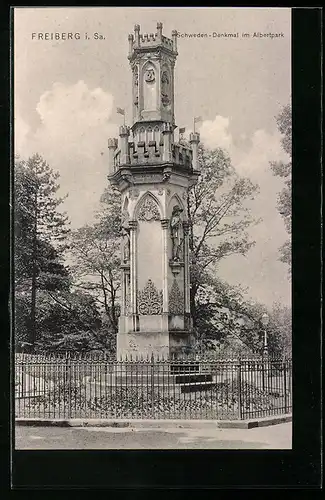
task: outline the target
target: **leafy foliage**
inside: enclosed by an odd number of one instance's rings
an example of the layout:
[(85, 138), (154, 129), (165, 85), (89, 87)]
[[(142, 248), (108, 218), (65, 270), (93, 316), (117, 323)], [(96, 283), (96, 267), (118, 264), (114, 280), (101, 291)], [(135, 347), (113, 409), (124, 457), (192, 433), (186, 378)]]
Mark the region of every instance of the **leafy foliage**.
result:
[(245, 297), (245, 290), (238, 287), (233, 287), (218, 278), (210, 276), (209, 285), (202, 284), (198, 290), (196, 300), (197, 321), (196, 326), (197, 341), (196, 350), (200, 352), (212, 351), (224, 355), (231, 355), (240, 354), (244, 355), (261, 354), (263, 350), (265, 329), (261, 323), (262, 314), (267, 314), (270, 322), (267, 326), (267, 332), (268, 351), (271, 356), (278, 356), (284, 354), (289, 356), (291, 352), (291, 311), (288, 307), (276, 304), (270, 312), (265, 305), (247, 301)]
[(188, 215), (191, 225), (190, 237), (191, 269), (191, 309), (195, 327), (197, 319), (197, 291), (204, 284), (209, 285), (210, 277), (219, 261), (233, 254), (245, 255), (255, 242), (251, 241), (245, 229), (258, 222), (252, 216), (250, 210), (246, 205), (246, 201), (254, 198), (258, 190), (258, 186), (253, 184), (249, 179), (239, 177), (232, 166), (230, 159), (221, 148), (210, 151), (200, 145), (198, 157), (199, 166), (201, 174), (198, 182), (189, 193), (188, 202)]
[(71, 267), (74, 278), (74, 284), (77, 288), (89, 291), (105, 313), (108, 329), (114, 337), (118, 329), (118, 321), (119, 311), (118, 294), (120, 287), (120, 227), (121, 223), (120, 204), (120, 195), (108, 187), (101, 198), (102, 205), (101, 209), (97, 214), (96, 224), (83, 226), (71, 234), (70, 250), (73, 263)]
[[(57, 184), (58, 174), (53, 171), (40, 155), (36, 154), (25, 161), (17, 157), (15, 162), (14, 181), (15, 192), (14, 221), (15, 238), (14, 245), (14, 269), (16, 304), (15, 316), (16, 320), (16, 332), (21, 327), (24, 332), (24, 336), (31, 349), (34, 349), (38, 331), (36, 313), (37, 293), (41, 290), (68, 290), (70, 285), (70, 278), (68, 269), (63, 262), (63, 252), (65, 248), (65, 242), (68, 231), (66, 214), (59, 212), (58, 208), (64, 199), (56, 196), (60, 185)], [(19, 347), (19, 333), (16, 339)]]
[(90, 295), (78, 291), (69, 291), (66, 293), (51, 293), (49, 291), (38, 295), (37, 308), (37, 322), (40, 334), (37, 343), (37, 350), (49, 352), (54, 351), (82, 351), (89, 350), (94, 348), (103, 347), (98, 341), (96, 343), (96, 337), (101, 330), (102, 324), (101, 317), (94, 300)]
[[(278, 210), (282, 217), (283, 217), (286, 229), (289, 234), (291, 233), (292, 211), (291, 200), (292, 180), (291, 182), (292, 162), (292, 115), (291, 104), (288, 104), (283, 108), (281, 112), (276, 118), (278, 129), (283, 136), (281, 141), (283, 149), (286, 152), (290, 159), (289, 163), (277, 162), (271, 162), (271, 167), (273, 171), (274, 175), (284, 178), (284, 187), (278, 196)], [(280, 248), (280, 260), (289, 265), (289, 270), (291, 270), (291, 259), (290, 240), (288, 240)]]

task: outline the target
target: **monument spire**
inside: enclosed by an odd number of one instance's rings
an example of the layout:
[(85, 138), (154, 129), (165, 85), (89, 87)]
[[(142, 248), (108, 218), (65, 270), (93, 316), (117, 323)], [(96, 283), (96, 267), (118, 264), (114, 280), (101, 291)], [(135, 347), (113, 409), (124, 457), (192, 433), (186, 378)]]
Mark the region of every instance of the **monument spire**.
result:
[[(133, 34), (128, 35), (129, 48), (128, 57), (132, 74), (132, 124), (130, 128), (124, 125), (120, 127), (118, 146), (116, 139), (109, 139), (109, 181), (120, 190), (122, 199), (121, 296), (121, 311), (117, 341), (117, 354), (123, 356), (135, 353), (147, 356), (169, 356), (191, 345), (192, 331), (189, 291), (190, 285), (189, 262), (189, 229), (186, 206), (189, 188), (197, 182), (199, 173), (196, 168), (199, 134), (193, 133), (190, 138), (191, 148), (174, 142), (175, 119), (174, 112), (174, 72), (177, 55), (177, 32), (173, 31), (171, 39), (163, 35), (163, 24), (158, 22), (155, 33), (142, 34), (139, 25), (135, 25)], [(133, 140), (129, 141), (131, 128)]]

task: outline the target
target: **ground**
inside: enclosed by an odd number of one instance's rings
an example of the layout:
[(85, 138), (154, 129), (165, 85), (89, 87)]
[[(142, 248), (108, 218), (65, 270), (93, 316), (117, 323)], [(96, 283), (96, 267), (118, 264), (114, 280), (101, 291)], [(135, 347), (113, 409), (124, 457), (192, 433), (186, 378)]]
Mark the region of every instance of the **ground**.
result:
[(93, 427), (81, 428), (39, 427), (17, 426), (15, 431), (16, 449), (292, 449), (292, 423), (285, 423), (270, 426), (247, 429), (189, 428), (174, 427), (161, 429), (155, 428), (132, 428)]

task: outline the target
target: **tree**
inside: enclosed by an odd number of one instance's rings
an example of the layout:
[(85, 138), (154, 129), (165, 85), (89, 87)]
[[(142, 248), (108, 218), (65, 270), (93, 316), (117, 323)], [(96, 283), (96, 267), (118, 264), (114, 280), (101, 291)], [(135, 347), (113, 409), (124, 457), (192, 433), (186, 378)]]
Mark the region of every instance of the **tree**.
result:
[(106, 315), (111, 332), (116, 333), (118, 328), (118, 315), (119, 311), (117, 294), (120, 288), (120, 278), (119, 274), (120, 258), (120, 243), (118, 238), (109, 238), (108, 234), (102, 232), (102, 228), (97, 224), (93, 226), (85, 226), (72, 233), (71, 238), (71, 250), (74, 263), (71, 265), (72, 273), (74, 277), (74, 286), (80, 289), (87, 290), (103, 308)]
[[(283, 217), (286, 229), (289, 235), (291, 234), (291, 225), (292, 217), (291, 198), (292, 180), (291, 182), (292, 160), (292, 113), (291, 104), (287, 104), (282, 110), (276, 118), (278, 129), (282, 135), (282, 139), (281, 141), (283, 149), (290, 159), (288, 163), (280, 162), (271, 162), (270, 164), (274, 174), (284, 179), (284, 187), (278, 196), (278, 210), (282, 217)], [(291, 269), (291, 244), (289, 238), (280, 248), (280, 260), (289, 265), (289, 272)]]
[[(64, 200), (56, 195), (59, 188), (57, 181), (59, 174), (54, 172), (40, 155), (36, 154), (25, 161), (17, 157), (15, 163), (15, 176), (14, 180), (15, 194), (14, 227), (15, 231), (14, 260), (15, 292), (17, 305), (19, 305), (19, 294), (23, 295), (25, 307), (29, 300), (29, 316), (23, 321), (27, 325), (28, 341), (32, 351), (35, 345), (37, 329), (36, 324), (36, 310), (37, 290), (68, 289), (70, 283), (68, 270), (63, 263), (63, 253), (65, 249), (65, 241), (69, 230), (67, 226), (68, 220), (66, 214), (59, 212), (58, 207)], [(20, 316), (26, 308), (20, 310), (16, 308), (16, 316), (21, 323)]]
[(274, 344), (276, 345), (277, 352), (281, 353), (285, 356), (290, 357), (292, 356), (292, 313), (291, 308), (285, 305), (275, 302), (269, 314), (270, 320), (268, 327), (269, 329), (271, 345)]
[(198, 156), (199, 167), (201, 174), (197, 184), (190, 190), (188, 198), (188, 215), (190, 222), (190, 236), (189, 240), (191, 260), (191, 283), (190, 298), (194, 327), (198, 327), (198, 294), (199, 288), (210, 283), (213, 274), (218, 263), (228, 256), (235, 254), (245, 255), (255, 242), (250, 239), (245, 229), (258, 222), (252, 216), (250, 210), (245, 204), (248, 200), (253, 199), (258, 191), (258, 186), (253, 184), (249, 179), (239, 177), (232, 166), (229, 156), (221, 149), (208, 150), (200, 146)]
[(105, 322), (107, 326), (107, 333), (115, 337), (118, 330), (119, 305), (118, 296), (120, 285), (120, 227), (121, 223), (120, 194), (108, 186), (101, 197), (101, 208), (96, 215), (96, 222), (92, 225), (86, 225), (71, 233), (71, 240), (70, 247), (73, 263), (71, 267), (74, 278), (74, 286), (80, 289), (89, 291), (103, 309), (105, 316)]
[(46, 293), (42, 292), (37, 295), (37, 321), (39, 333), (36, 343), (36, 347), (37, 351), (49, 352), (58, 351), (71, 351), (78, 352), (91, 350), (105, 347), (102, 337), (102, 324), (101, 317), (93, 297), (84, 292), (70, 290), (67, 292), (59, 292), (55, 291)]
[(261, 323), (262, 315), (266, 313), (270, 320), (266, 327), (268, 351), (271, 356), (291, 355), (291, 310), (287, 307), (275, 303), (270, 311), (265, 305), (245, 298), (246, 291), (237, 286), (231, 286), (218, 278), (210, 276), (209, 285), (205, 284), (199, 287), (197, 295), (197, 330), (198, 334), (196, 348), (202, 351), (210, 350), (226, 354), (242, 354), (247, 355), (263, 353), (265, 328)]

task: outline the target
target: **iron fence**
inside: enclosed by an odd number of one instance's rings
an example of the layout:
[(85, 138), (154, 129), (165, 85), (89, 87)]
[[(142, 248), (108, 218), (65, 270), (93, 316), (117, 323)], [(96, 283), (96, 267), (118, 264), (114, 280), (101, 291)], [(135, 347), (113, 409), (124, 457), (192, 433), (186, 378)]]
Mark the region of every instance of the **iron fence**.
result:
[(189, 419), (245, 419), (290, 413), (292, 409), (291, 386), (291, 360), (264, 358), (256, 356), (249, 359), (202, 359), (186, 357), (179, 359), (126, 359), (117, 361), (105, 356), (79, 355), (50, 356), (17, 354), (15, 358), (15, 411), (16, 417), (63, 419), (78, 418), (116, 418)]

